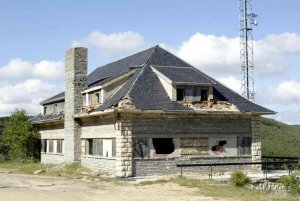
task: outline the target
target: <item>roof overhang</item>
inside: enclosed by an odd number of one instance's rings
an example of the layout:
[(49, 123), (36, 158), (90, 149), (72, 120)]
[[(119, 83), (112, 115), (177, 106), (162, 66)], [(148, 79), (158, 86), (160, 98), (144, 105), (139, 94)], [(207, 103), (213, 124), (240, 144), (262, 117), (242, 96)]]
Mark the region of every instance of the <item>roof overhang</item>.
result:
[(44, 101), (40, 102), (40, 105), (45, 105), (45, 104), (57, 102), (65, 99), (65, 97), (59, 97), (59, 98), (48, 100), (50, 101)]
[(74, 115), (74, 118), (78, 119), (92, 117), (106, 115), (117, 113), (123, 113), (142, 114), (140, 113), (149, 114), (177, 114), (181, 115), (188, 114), (210, 115), (245, 115), (249, 116), (253, 115), (256, 116), (265, 115), (276, 114), (274, 113), (268, 113), (250, 112), (230, 111), (208, 111), (188, 110), (127, 110), (109, 109), (111, 110), (94, 112), (87, 114), (78, 114)]
[(99, 90), (104, 88), (110, 85), (123, 79), (132, 75), (136, 70), (136, 68), (131, 70), (130, 70), (126, 73), (109, 81), (108, 81), (101, 85), (92, 87), (85, 90), (81, 92), (82, 94), (91, 92), (92, 91)]

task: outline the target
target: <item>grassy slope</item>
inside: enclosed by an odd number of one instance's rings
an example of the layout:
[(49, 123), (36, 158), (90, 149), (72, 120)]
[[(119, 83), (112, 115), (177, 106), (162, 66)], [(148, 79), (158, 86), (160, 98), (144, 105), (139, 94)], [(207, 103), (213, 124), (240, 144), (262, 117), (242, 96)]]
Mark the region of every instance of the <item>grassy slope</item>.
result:
[(271, 156), (291, 156), (300, 157), (300, 128), (298, 127), (288, 125), (274, 120), (263, 118), (262, 119), (262, 154), (266, 156), (266, 155)]

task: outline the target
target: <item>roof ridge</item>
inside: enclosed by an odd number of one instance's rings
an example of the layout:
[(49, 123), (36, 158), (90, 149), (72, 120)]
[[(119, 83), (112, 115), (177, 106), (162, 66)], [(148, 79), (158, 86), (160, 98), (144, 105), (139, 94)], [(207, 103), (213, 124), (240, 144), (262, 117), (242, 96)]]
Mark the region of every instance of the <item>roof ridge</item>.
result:
[(146, 66), (147, 65), (144, 65), (139, 73), (139, 74), (135, 79), (130, 88), (127, 92), (124, 97), (128, 95), (128, 97), (130, 93), (136, 82), (143, 72)]
[(194, 69), (194, 67), (190, 66), (178, 66), (164, 65), (166, 66), (158, 65), (149, 65), (155, 68), (158, 67), (158, 68), (161, 67), (175, 68), (190, 68)]
[(159, 46), (160, 45), (156, 45), (155, 47), (154, 45), (152, 52), (150, 53), (148, 59), (147, 57), (145, 64), (144, 62), (144, 66), (146, 64), (148, 64), (149, 59), (152, 57), (155, 51)]

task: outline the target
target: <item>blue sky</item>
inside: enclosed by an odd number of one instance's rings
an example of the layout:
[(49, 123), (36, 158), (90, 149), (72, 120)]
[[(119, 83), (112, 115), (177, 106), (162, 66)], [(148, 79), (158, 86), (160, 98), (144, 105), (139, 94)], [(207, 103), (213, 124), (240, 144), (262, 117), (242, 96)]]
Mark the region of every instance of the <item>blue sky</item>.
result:
[[(238, 38), (239, 34), (238, 13), (238, 0), (188, 0), (114, 1), (90, 1), (68, 0), (28, 1), (0, 0), (0, 95), (0, 116), (8, 115), (15, 107), (24, 107), (31, 115), (39, 112), (38, 102), (54, 94), (63, 90), (63, 68), (64, 52), (73, 45), (81, 45), (89, 47), (89, 68), (90, 72), (98, 66), (154, 45), (159, 44), (186, 60), (210, 75), (217, 78), (234, 89), (239, 90)], [(254, 31), (254, 59), (256, 71), (256, 102), (279, 112), (274, 118), (291, 124), (300, 124), (300, 67), (300, 38), (299, 13), (300, 1), (294, 0), (253, 0), (253, 11), (259, 15), (258, 19), (259, 25)], [(19, 72), (12, 76), (12, 71)], [(34, 90), (30, 88), (36, 86)]]

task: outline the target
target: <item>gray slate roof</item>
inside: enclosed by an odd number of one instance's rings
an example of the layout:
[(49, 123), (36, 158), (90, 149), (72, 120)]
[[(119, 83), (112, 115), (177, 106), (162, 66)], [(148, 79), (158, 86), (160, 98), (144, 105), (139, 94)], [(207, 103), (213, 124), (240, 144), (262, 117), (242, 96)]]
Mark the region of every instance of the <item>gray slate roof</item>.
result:
[[(109, 98), (98, 108), (93, 111), (103, 111), (118, 103), (123, 97), (129, 97), (137, 109), (146, 110), (168, 110), (177, 111), (192, 110), (175, 101), (171, 101), (156, 75), (151, 68), (152, 66), (167, 77), (174, 82), (187, 82), (213, 84), (214, 88), (214, 98), (217, 100), (227, 101), (237, 106), (238, 109), (242, 112), (269, 113), (275, 113), (246, 99), (205, 74), (179, 58), (158, 46), (156, 46), (146, 50), (98, 68), (88, 75), (88, 87), (100, 85), (127, 72), (132, 68), (138, 68), (130, 78), (113, 96)], [(50, 102), (58, 98), (64, 98), (64, 93), (61, 93), (44, 101), (41, 103)]]
[(198, 70), (192, 67), (179, 67), (167, 66), (169, 67), (154, 66), (155, 70), (156, 69), (171, 80), (172, 82), (177, 83), (188, 83), (207, 84), (215, 84), (215, 82), (204, 74)]
[(36, 116), (29, 120), (32, 123), (45, 122), (43, 121), (57, 120), (64, 119), (64, 113), (63, 111), (61, 112), (52, 114), (42, 115), (40, 114)]

